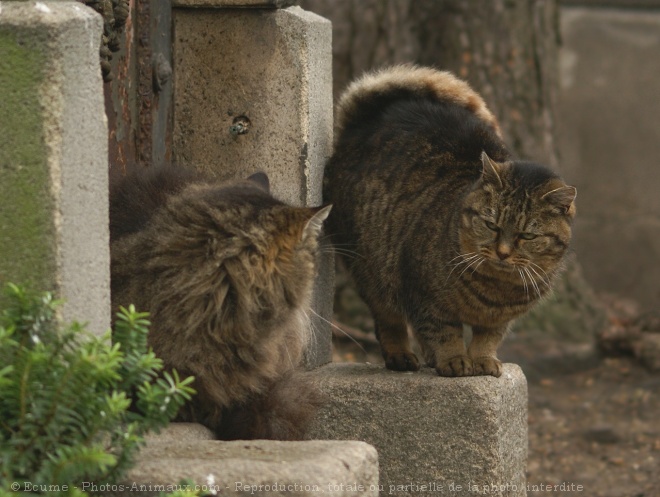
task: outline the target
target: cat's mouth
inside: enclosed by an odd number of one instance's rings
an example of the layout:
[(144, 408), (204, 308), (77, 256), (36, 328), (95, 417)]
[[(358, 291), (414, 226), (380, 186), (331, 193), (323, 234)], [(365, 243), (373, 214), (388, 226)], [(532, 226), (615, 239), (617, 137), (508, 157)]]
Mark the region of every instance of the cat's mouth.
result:
[(491, 264), (491, 266), (499, 270), (510, 272), (514, 271), (517, 268), (513, 261), (507, 259), (502, 261), (499, 257), (488, 257), (488, 259)]

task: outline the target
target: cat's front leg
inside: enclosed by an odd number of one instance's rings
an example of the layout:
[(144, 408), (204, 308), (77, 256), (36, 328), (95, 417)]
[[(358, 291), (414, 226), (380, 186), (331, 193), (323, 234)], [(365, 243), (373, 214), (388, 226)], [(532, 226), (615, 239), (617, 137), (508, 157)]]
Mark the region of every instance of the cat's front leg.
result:
[(441, 322), (424, 322), (414, 327), (428, 365), (435, 368), (438, 374), (445, 377), (470, 376), (474, 374), (472, 361), (466, 351), (463, 335), (463, 327), (461, 322)]
[(472, 326), (473, 337), (468, 349), (468, 354), (472, 361), (475, 375), (490, 375), (496, 377), (500, 377), (502, 373), (502, 363), (497, 359), (496, 354), (499, 345), (508, 331), (508, 325), (498, 327), (490, 327)]

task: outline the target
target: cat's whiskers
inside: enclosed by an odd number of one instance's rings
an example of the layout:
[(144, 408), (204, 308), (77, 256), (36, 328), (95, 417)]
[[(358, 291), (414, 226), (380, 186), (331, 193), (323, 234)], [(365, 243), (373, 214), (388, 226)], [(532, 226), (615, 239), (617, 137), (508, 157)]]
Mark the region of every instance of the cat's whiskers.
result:
[(454, 261), (459, 258), (464, 260), (466, 258), (473, 255), (477, 254), (477, 252), (469, 252), (471, 253), (460, 254), (448, 261), (447, 265), (449, 265)]
[(533, 288), (539, 299), (542, 297), (537, 281), (534, 278), (530, 271), (530, 267), (523, 267), (523, 271), (526, 273), (529, 278)]
[(526, 296), (528, 301), (530, 300), (529, 289), (524, 272), (523, 271), (520, 266), (516, 266), (516, 268), (520, 276), (523, 283), (524, 288)]
[(338, 247), (330, 247), (326, 248), (322, 248), (320, 253), (325, 253), (338, 254), (344, 257), (352, 259), (358, 258), (365, 259), (363, 255), (351, 250)]
[(478, 269), (481, 264), (487, 260), (486, 257), (482, 257), (481, 261), (475, 266), (471, 273), (472, 276)]
[[(476, 259), (482, 257), (480, 253), (474, 252), (470, 252), (472, 253), (461, 254), (455, 257), (448, 262), (446, 266), (453, 266), (451, 270), (447, 276), (445, 283), (446, 284), (451, 276), (455, 269), (463, 264), (467, 264), (466, 269), (470, 267), (471, 263)], [(450, 264), (454, 261), (459, 258), (463, 258), (460, 261), (454, 264)]]
[(284, 344), (284, 349), (286, 353), (290, 364), (292, 368), (295, 368), (296, 366), (293, 361), (289, 352), (289, 350), (287, 344)]
[[(545, 270), (538, 265), (530, 261), (529, 262), (530, 266), (529, 267), (539, 278), (548, 289), (552, 288), (551, 287), (550, 281), (550, 277)], [(537, 272), (534, 268), (536, 268), (543, 273), (542, 275)]]
[(306, 312), (304, 308), (299, 311), (301, 322), (300, 330), (310, 330), (306, 335), (306, 340), (304, 340), (306, 348), (311, 349), (315, 349), (317, 345), (317, 338), (316, 334), (317, 330), (315, 330), (313, 321)]
[(478, 255), (471, 258), (472, 259), (470, 263), (465, 267), (457, 277), (457, 279), (460, 279), (463, 274), (471, 267), (475, 264), (476, 264), (476, 268), (477, 267), (487, 259), (479, 253)]
[(310, 311), (323, 321), (327, 323), (333, 328), (341, 332), (358, 346), (362, 351), (367, 356), (367, 352), (357, 340), (351, 336), (344, 330), (339, 327), (319, 314), (311, 308), (309, 308), (309, 312)]

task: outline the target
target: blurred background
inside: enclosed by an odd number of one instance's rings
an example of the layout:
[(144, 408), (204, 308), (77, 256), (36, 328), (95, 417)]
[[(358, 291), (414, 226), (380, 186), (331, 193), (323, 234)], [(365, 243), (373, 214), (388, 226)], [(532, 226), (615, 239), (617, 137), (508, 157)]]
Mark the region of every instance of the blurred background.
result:
[[(574, 253), (553, 297), (517, 324), (501, 350), (501, 359), (521, 364), (528, 378), (530, 391), (530, 454), (528, 476), (530, 483), (558, 484), (565, 480), (584, 485), (589, 496), (660, 496), (660, 176), (660, 0), (301, 0), (300, 5), (332, 21), (335, 101), (349, 82), (365, 71), (394, 63), (412, 62), (453, 71), (480, 92), (502, 125), (506, 141), (518, 157), (545, 162), (558, 170), (578, 191), (578, 211), (574, 233)], [(335, 305), (334, 360), (381, 362), (371, 318), (339, 264)], [(563, 495), (559, 492), (538, 492), (534, 495)]]

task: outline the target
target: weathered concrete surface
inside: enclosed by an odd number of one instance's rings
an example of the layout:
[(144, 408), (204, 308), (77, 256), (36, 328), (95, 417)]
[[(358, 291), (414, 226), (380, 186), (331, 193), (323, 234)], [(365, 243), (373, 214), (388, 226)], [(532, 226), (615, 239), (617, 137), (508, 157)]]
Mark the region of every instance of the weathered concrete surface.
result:
[(608, 7), (614, 7), (624, 9), (638, 9), (660, 8), (660, 0), (561, 0), (561, 4), (567, 6), (577, 6)]
[(346, 442), (314, 441), (305, 442), (249, 441), (220, 442), (189, 437), (177, 441), (167, 434), (158, 439), (152, 440), (140, 453), (137, 464), (129, 473), (124, 483), (104, 495), (158, 495), (158, 491), (169, 491), (183, 479), (192, 479), (197, 485), (211, 487), (218, 495), (305, 496), (331, 495), (338, 497), (378, 495), (378, 456), (374, 448), (363, 442), (350, 441)]
[[(324, 164), (331, 153), (332, 127), (331, 25), (327, 20), (296, 7), (284, 9), (209, 9), (177, 8), (173, 10), (174, 36), (174, 113), (173, 154), (176, 162), (210, 172), (221, 178), (245, 177), (257, 171), (265, 171), (269, 176), (274, 195), (291, 205), (321, 206), (321, 187)], [(323, 256), (314, 295), (315, 311), (326, 319), (331, 317), (333, 286), (333, 258), (327, 251)], [(331, 360), (330, 331), (325, 320), (311, 316), (316, 335), (314, 348), (306, 361), (311, 366), (323, 364)], [(237, 123), (245, 122), (249, 121), (247, 132), (241, 135)]]
[[(268, 173), (273, 191), (280, 199), (294, 205), (319, 205), (321, 201), (321, 184), (324, 160), (331, 154), (332, 130), (331, 50), (331, 27), (329, 21), (296, 7), (276, 10), (258, 9), (174, 9), (174, 26), (175, 91), (174, 96), (174, 154), (176, 162), (212, 172), (220, 177), (246, 176), (260, 169)], [(250, 126), (246, 134), (236, 135), (229, 132), (234, 120), (242, 116), (249, 118)]]
[(563, 172), (578, 189), (578, 211), (575, 228), (575, 246), (586, 277), (596, 289), (636, 298), (648, 310), (657, 308), (660, 297), (660, 172), (660, 100), (657, 93), (660, 73), (660, 10), (641, 11), (589, 8), (563, 8), (561, 19), (563, 47), (560, 53), (561, 85), (558, 128)]
[(99, 59), (99, 46), (102, 29), (102, 17), (78, 2), (2, 2), (0, 18), (0, 166), (0, 283), (11, 281), (41, 290), (53, 290), (63, 299), (62, 318), (86, 322), (96, 334), (106, 331), (110, 324), (107, 180), (107, 133)]
[(525, 472), (527, 452), (527, 386), (525, 377), (518, 366), (506, 363), (502, 377), (441, 378), (430, 367), (416, 373), (402, 373), (389, 371), (379, 366), (364, 364), (330, 364), (314, 372), (320, 388), (331, 399), (317, 418), (310, 434), (315, 439), (340, 439), (361, 440), (373, 445), (379, 454), (381, 495), (427, 495), (472, 496), (479, 494), (502, 496), (525, 496)]

